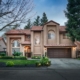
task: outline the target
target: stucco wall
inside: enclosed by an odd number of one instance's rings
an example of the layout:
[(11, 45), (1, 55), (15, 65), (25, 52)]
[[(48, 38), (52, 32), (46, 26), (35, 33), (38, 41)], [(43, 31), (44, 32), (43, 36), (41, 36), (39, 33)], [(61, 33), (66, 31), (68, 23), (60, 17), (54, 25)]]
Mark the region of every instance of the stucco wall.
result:
[[(7, 51), (9, 56), (12, 56), (12, 41), (15, 40), (19, 40), (20, 44), (22, 41), (23, 43), (25, 38), (24, 37), (26, 36), (22, 35), (7, 35)], [(24, 52), (23, 51), (21, 44), (20, 45), (20, 52)]]
[[(32, 45), (33, 49), (33, 55), (41, 55), (42, 53), (42, 40), (41, 31), (39, 32), (35, 32), (34, 30), (33, 35), (34, 35), (33, 38), (33, 47)], [(39, 43), (36, 43), (37, 39), (39, 40)]]
[(2, 41), (4, 40), (0, 40), (0, 51), (4, 51), (5, 50), (2, 48), (6, 48), (6, 46), (4, 42)]
[(68, 38), (66, 39), (63, 38), (63, 35), (65, 33), (59, 34), (60, 42), (59, 40), (60, 44), (73, 44), (73, 42), (69, 39)]
[[(59, 25), (55, 23), (50, 22), (51, 23), (47, 23), (49, 24), (45, 25), (43, 29), (44, 29), (44, 36), (45, 34), (44, 39), (44, 45), (50, 45), (55, 44), (59, 44)], [(55, 36), (54, 34), (55, 38), (53, 39), (48, 39), (48, 33), (50, 30), (54, 32)]]

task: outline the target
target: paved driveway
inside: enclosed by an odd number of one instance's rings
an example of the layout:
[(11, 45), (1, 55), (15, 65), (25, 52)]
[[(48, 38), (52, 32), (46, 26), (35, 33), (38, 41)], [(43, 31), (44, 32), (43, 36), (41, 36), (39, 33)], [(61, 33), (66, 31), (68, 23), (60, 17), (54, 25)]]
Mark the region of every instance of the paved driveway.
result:
[(53, 58), (55, 59), (50, 59), (52, 64), (51, 65), (51, 66), (47, 68), (54, 69), (80, 69), (80, 60), (75, 59), (71, 59), (65, 58), (67, 59), (63, 58)]

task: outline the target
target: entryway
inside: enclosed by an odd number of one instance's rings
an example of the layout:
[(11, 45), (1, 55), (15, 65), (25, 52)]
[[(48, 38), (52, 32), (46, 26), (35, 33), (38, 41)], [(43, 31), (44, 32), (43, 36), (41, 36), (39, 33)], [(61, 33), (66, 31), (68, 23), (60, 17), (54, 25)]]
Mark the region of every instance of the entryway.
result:
[(25, 46), (24, 49), (24, 55), (29, 58), (31, 57), (31, 47), (29, 46)]

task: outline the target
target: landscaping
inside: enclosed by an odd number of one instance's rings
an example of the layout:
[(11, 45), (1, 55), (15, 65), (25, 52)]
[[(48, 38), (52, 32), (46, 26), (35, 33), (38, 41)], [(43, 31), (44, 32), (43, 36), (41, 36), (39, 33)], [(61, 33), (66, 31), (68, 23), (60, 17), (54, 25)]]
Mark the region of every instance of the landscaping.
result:
[(49, 61), (48, 57), (43, 57), (37, 60), (35, 59), (28, 60), (26, 57), (20, 56), (0, 56), (0, 67), (23, 67), (21, 66), (26, 67), (37, 67), (46, 66), (50, 66), (51, 62)]

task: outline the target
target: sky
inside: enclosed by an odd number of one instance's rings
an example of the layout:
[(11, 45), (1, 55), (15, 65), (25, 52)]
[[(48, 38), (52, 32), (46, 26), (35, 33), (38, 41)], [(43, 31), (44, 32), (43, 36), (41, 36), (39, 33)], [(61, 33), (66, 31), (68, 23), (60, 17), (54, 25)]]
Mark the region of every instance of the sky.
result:
[(35, 17), (39, 15), (41, 18), (44, 11), (45, 12), (48, 18), (48, 20), (52, 20), (57, 22), (61, 25), (65, 25), (65, 23), (67, 20), (66, 16), (65, 18), (64, 10), (66, 10), (67, 2), (67, 0), (34, 0), (34, 8), (35, 14), (33, 18), (37, 18)]
[[(67, 2), (67, 0), (33, 0), (34, 6), (34, 8), (32, 12), (31, 13), (33, 13), (31, 18), (32, 22), (33, 22), (35, 18), (39, 15), (41, 18), (44, 11), (45, 12), (47, 16), (48, 20), (52, 20), (60, 24), (61, 25), (65, 25), (65, 23), (67, 20), (66, 16), (65, 18), (64, 10), (66, 10)], [(1, 35), (5, 32), (2, 31), (0, 34)], [(32, 15), (30, 13), (28, 14)], [(24, 25), (23, 24), (23, 26), (24, 26)]]

